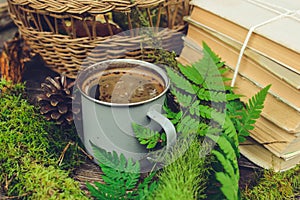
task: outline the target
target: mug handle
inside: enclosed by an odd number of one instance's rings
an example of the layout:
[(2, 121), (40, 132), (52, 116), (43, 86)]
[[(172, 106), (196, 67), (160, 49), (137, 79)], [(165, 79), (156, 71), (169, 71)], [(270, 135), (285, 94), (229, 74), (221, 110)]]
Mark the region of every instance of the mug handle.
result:
[(159, 112), (154, 109), (155, 108), (150, 108), (147, 113), (147, 116), (159, 124), (164, 130), (166, 134), (167, 141), (166, 148), (169, 149), (170, 149), (170, 147), (174, 146), (176, 142), (177, 136), (175, 128), (171, 121)]

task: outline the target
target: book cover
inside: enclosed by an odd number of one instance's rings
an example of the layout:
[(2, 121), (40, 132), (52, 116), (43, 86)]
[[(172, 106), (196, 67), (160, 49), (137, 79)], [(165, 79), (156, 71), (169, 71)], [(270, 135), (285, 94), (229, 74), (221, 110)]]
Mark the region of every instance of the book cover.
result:
[[(274, 60), (261, 54), (253, 49), (249, 48), (246, 48), (244, 54), (245, 55), (253, 60), (254, 60), (261, 66), (266, 69), (271, 73), (272, 73), (280, 79), (291, 85), (293, 87), (299, 90), (300, 88), (300, 74), (298, 74), (289, 69), (290, 67), (277, 62)], [(197, 27), (199, 29), (201, 29), (206, 32), (225, 43), (229, 46), (233, 48), (238, 51), (240, 51), (242, 47), (242, 43), (219, 32), (196, 21), (192, 19), (188, 16), (187, 16), (183, 18), (190, 24)]]
[[(277, 77), (273, 74), (269, 72), (258, 64), (255, 60), (252, 60), (245, 55), (241, 61), (241, 65), (239, 71), (239, 73), (246, 77), (253, 82), (254, 82), (261, 87), (272, 84), (272, 86), (269, 93), (273, 95), (277, 98), (284, 102), (299, 112), (300, 110), (300, 94), (299, 90), (286, 83), (282, 81)], [(199, 48), (204, 40), (212, 49), (214, 51), (223, 59), (230, 68), (234, 69), (237, 61), (239, 52), (220, 40), (216, 38), (195, 26), (191, 24), (189, 26), (186, 42), (189, 43), (193, 43), (193, 45), (199, 45)], [(190, 42), (187, 41), (192, 38), (197, 38)]]
[[(265, 2), (266, 6), (260, 6), (259, 3), (256, 4), (252, 2), (261, 2), (262, 1), (230, 0), (226, 1), (218, 0), (212, 0), (208, 1), (204, 0), (195, 0), (191, 2), (194, 7), (191, 14), (191, 18), (203, 24), (231, 37), (240, 42), (244, 43), (246, 36), (248, 33), (250, 28), (280, 15), (289, 9), (294, 10), (299, 10), (300, 6), (300, 2), (279, 0), (272, 2), (269, 0)], [(300, 74), (300, 41), (297, 36), (300, 35), (300, 15), (296, 12), (291, 15), (279, 17), (278, 19), (257, 28), (253, 32), (248, 43), (247, 47), (255, 49), (267, 57), (270, 57), (280, 63), (286, 64), (290, 69)], [(284, 4), (286, 7), (281, 8), (278, 4)]]

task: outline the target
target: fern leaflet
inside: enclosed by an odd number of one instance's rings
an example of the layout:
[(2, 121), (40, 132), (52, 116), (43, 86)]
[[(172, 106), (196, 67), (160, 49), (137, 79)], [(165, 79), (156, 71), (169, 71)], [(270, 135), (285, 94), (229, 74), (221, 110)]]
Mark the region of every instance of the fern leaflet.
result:
[(174, 96), (175, 96), (177, 101), (181, 107), (189, 107), (191, 104), (193, 100), (191, 95), (187, 95), (180, 92), (174, 88), (172, 88), (171, 91)]
[(178, 64), (178, 66), (180, 70), (181, 73), (188, 79), (197, 85), (203, 84), (204, 81), (201, 75), (197, 69), (193, 67), (189, 66), (185, 66), (181, 64)]
[(203, 49), (204, 56), (203, 57), (201, 60), (192, 64), (192, 67), (196, 68), (202, 75), (203, 79), (202, 87), (203, 87), (210, 90), (219, 91), (224, 91), (224, 84), (223, 79), (216, 64), (206, 51), (207, 50)]
[(233, 101), (239, 99), (245, 95), (241, 95), (232, 93), (228, 93), (227, 95), (226, 93), (226, 101), (228, 102)]
[(263, 108), (264, 108), (264, 102), (268, 93), (269, 88), (270, 90), (271, 85), (268, 85), (257, 93), (256, 95), (249, 99), (248, 103), (246, 105), (238, 114), (240, 116), (239, 121), (237, 124), (237, 128), (239, 135), (239, 141), (242, 142), (246, 140), (245, 137), (249, 136), (250, 135), (249, 131), (254, 129), (254, 125), (257, 119), (259, 118)]
[(210, 107), (205, 105), (201, 105), (199, 106), (200, 112), (200, 114), (203, 118), (210, 119), (216, 122), (220, 125), (222, 126), (224, 122), (226, 114), (222, 112), (217, 111), (217, 110), (212, 107)]
[(193, 102), (189, 108), (189, 111), (191, 115), (193, 115), (200, 116), (200, 112), (199, 105), (200, 107), (200, 102), (201, 101), (197, 100)]
[(91, 193), (92, 196), (97, 199), (102, 200), (110, 199), (114, 200), (123, 199), (130, 199), (135, 200), (144, 198), (156, 188), (156, 184), (154, 181), (151, 185), (150, 183), (153, 179), (154, 174), (145, 179), (146, 182), (140, 182), (140, 167), (139, 162), (134, 162), (130, 159), (126, 159), (122, 153), (119, 157), (116, 152), (111, 153), (104, 150), (92, 144), (92, 149), (93, 147), (95, 157), (99, 163), (99, 165), (104, 174), (101, 176), (105, 184), (94, 182), (95, 186), (91, 185), (90, 183), (86, 183), (87, 187)]
[(160, 142), (163, 145), (165, 145), (166, 139), (166, 134), (164, 133), (160, 133), (157, 131), (155, 131), (141, 125), (134, 123), (132, 123), (132, 127), (135, 134), (140, 143), (140, 144), (147, 145), (146, 147), (147, 149), (151, 149), (155, 148)]
[(235, 148), (229, 140), (231, 140), (223, 134), (219, 136), (217, 143), (220, 150), (213, 150), (212, 153), (216, 158), (221, 166), (221, 170), (215, 172), (215, 176), (221, 185), (220, 189), (225, 197), (228, 199), (236, 200), (239, 199), (239, 183), (238, 185), (239, 177), (239, 170), (237, 161), (236, 152)]
[(191, 117), (192, 116), (186, 115), (188, 116), (183, 117), (179, 123), (177, 124), (176, 128), (177, 132), (181, 133), (185, 136), (189, 135), (190, 134), (194, 134), (198, 133), (200, 128), (202, 129), (206, 129), (208, 125), (200, 123), (200, 121)]
[(172, 69), (167, 67), (166, 69), (169, 77), (173, 82), (174, 85), (183, 90), (186, 92), (190, 93), (191, 94), (196, 94), (196, 92), (193, 87), (191, 83), (183, 77), (181, 76)]
[(205, 51), (214, 62), (218, 67), (223, 67), (225, 63), (226, 62), (222, 62), (220, 57), (214, 52), (211, 49), (204, 41), (202, 44), (203, 48)]
[(231, 184), (232, 179), (228, 176), (230, 175), (220, 172), (216, 172), (216, 174), (215, 175), (217, 180), (221, 183), (229, 183), (227, 184), (222, 185), (221, 190), (223, 194), (226, 198), (226, 199), (231, 200), (236, 200), (240, 199), (240, 193), (237, 188), (236, 188), (234, 184)]
[(226, 95), (224, 91), (216, 91), (210, 90), (203, 88), (199, 88), (201, 89), (198, 89), (197, 95), (200, 101), (201, 100), (207, 101), (220, 102), (225, 102), (226, 100)]

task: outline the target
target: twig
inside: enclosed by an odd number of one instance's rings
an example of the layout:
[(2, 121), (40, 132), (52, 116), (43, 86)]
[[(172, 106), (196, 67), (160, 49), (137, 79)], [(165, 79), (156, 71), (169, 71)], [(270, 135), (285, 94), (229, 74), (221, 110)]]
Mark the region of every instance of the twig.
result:
[(72, 141), (68, 142), (68, 143), (63, 150), (58, 160), (58, 165), (60, 166), (61, 165), (64, 158), (64, 156), (66, 152), (70, 146), (71, 145), (75, 144), (73, 143), (75, 142), (70, 142)]
[[(74, 145), (75, 143), (71, 141), (69, 142), (68, 143), (63, 150), (58, 160), (58, 165), (60, 166), (62, 163), (66, 152), (70, 146), (70, 145)], [(91, 160), (93, 160), (93, 156), (89, 155), (86, 151), (79, 146), (77, 148), (85, 155)]]
[(24, 193), (24, 194), (17, 196), (0, 196), (0, 199), (6, 200), (7, 199), (21, 199), (21, 198), (26, 196), (30, 194), (31, 193)]
[(94, 157), (89, 154), (83, 149), (79, 146), (78, 145), (78, 149), (91, 160), (95, 159), (93, 158)]

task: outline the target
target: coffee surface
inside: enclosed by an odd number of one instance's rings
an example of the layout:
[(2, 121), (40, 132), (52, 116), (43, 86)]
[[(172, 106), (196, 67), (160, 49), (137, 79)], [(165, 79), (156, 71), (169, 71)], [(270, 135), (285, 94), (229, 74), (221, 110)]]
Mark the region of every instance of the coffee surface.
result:
[(134, 72), (133, 70), (115, 71), (109, 71), (101, 76), (98, 83), (98, 87), (97, 98), (102, 101), (114, 103), (130, 103), (141, 102), (153, 98), (157, 96), (164, 91), (165, 86), (163, 85), (163, 81), (156, 75), (150, 73)]

